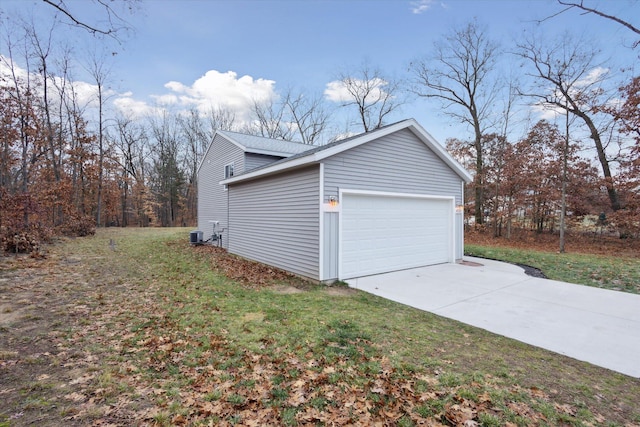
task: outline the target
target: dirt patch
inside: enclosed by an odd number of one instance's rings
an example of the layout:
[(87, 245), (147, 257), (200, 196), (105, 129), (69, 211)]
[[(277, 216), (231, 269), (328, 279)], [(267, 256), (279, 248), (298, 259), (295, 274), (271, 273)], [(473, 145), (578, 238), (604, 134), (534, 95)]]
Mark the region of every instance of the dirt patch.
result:
[(347, 287), (343, 286), (338, 286), (340, 287), (328, 287), (324, 290), (328, 295), (335, 296), (349, 296), (354, 294), (358, 292), (357, 290)]
[[(68, 272), (62, 270), (55, 259), (35, 261), (22, 256), (0, 258), (0, 312), (0, 374), (2, 381), (0, 388), (0, 416), (16, 424), (55, 425), (46, 420), (60, 419), (60, 412), (68, 405), (61, 391), (71, 379), (67, 366), (74, 365), (76, 361), (74, 355), (65, 350), (64, 333), (60, 327), (68, 323), (68, 316), (64, 308), (67, 304), (55, 279)], [(52, 272), (47, 281), (45, 274), (48, 270)]]
[(273, 292), (280, 294), (295, 294), (304, 293), (305, 291), (296, 287), (284, 285), (277, 285), (270, 288)]
[[(9, 425), (68, 426), (90, 425), (97, 418), (119, 425), (126, 425), (130, 422), (120, 417), (127, 412), (126, 407), (120, 408), (115, 416), (114, 405), (118, 402), (114, 396), (109, 402), (105, 393), (112, 387), (105, 380), (104, 368), (106, 364), (98, 350), (84, 342), (84, 338), (104, 324), (103, 315), (111, 309), (100, 301), (110, 300), (117, 308), (119, 300), (106, 297), (112, 289), (119, 293), (117, 275), (104, 263), (88, 262), (80, 256), (67, 258), (62, 252), (65, 247), (52, 247), (46, 259), (35, 260), (24, 256), (0, 257), (0, 379), (0, 424), (7, 421)], [(144, 408), (145, 399), (135, 404)]]
[(244, 321), (249, 322), (253, 321), (258, 322), (262, 322), (264, 319), (264, 313), (260, 312), (254, 312), (252, 313), (246, 313), (242, 318)]

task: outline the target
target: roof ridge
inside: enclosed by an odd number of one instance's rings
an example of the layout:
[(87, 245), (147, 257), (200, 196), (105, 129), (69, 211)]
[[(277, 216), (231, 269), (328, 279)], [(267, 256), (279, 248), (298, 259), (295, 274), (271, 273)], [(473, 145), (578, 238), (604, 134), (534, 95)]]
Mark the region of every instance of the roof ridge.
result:
[(245, 133), (236, 131), (217, 129), (216, 132), (223, 134), (228, 133), (256, 138), (277, 142), (282, 142), (291, 143), (308, 146), (312, 146), (314, 145), (304, 143), (300, 141), (267, 137), (261, 135), (257, 135), (249, 133)]

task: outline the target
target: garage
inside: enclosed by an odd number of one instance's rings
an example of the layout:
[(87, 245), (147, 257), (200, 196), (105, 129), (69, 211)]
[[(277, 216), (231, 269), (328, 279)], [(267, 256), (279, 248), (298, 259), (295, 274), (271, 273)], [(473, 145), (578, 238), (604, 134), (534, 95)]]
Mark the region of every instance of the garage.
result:
[(444, 148), (413, 119), (407, 119), (371, 131), (300, 151), (292, 150), (291, 156), (278, 159), (273, 154), (282, 141), (225, 131), (216, 134), (199, 171), (201, 182), (223, 178), (228, 164), (234, 164), (234, 175), (215, 183), (216, 196), (206, 197), (209, 190), (201, 187), (202, 201), (199, 205), (199, 222), (206, 224), (208, 220), (226, 221), (225, 241), (230, 252), (324, 283), (455, 261), (462, 258), (464, 241), (463, 228), (464, 184), (472, 181), (472, 177)]
[(422, 195), (349, 191), (342, 191), (340, 235), (339, 275), (341, 280), (422, 266), (450, 262), (454, 260), (453, 245), (454, 199), (447, 197), (432, 197)]

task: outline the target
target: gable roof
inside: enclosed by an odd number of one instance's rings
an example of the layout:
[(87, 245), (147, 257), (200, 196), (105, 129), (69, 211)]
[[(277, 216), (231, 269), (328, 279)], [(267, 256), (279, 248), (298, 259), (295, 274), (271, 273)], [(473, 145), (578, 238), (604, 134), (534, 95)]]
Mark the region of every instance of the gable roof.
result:
[(298, 142), (275, 139), (229, 131), (216, 130), (214, 135), (211, 141), (207, 147), (198, 167), (199, 170), (217, 135), (220, 135), (246, 153), (250, 153), (274, 156), (279, 157), (289, 157), (302, 152), (310, 150), (313, 146)]
[(407, 119), (375, 130), (338, 141), (322, 146), (310, 148), (305, 146), (309, 149), (257, 169), (232, 177), (221, 182), (221, 184), (231, 184), (281, 172), (289, 169), (293, 169), (317, 163), (326, 158), (340, 153), (371, 141), (404, 129), (410, 130), (465, 182), (471, 182), (472, 178), (470, 174), (414, 119)]
[(216, 131), (216, 133), (221, 135), (244, 151), (244, 152), (260, 154), (286, 157), (306, 151), (312, 147), (310, 145), (297, 142), (268, 138), (259, 136), (251, 135), (228, 131)]

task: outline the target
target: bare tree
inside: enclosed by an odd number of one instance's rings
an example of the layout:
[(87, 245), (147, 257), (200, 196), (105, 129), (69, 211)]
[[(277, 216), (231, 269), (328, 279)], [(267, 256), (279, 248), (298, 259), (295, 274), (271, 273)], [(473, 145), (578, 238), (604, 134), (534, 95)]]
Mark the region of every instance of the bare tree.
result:
[(476, 154), (475, 175), (475, 219), (478, 224), (484, 223), (483, 213), (484, 199), (483, 166), (483, 135), (490, 126), (491, 108), (497, 93), (496, 82), (492, 75), (499, 52), (497, 44), (488, 38), (485, 29), (473, 21), (465, 26), (454, 30), (441, 41), (436, 43), (434, 57), (426, 58), (412, 62), (409, 67), (415, 77), (415, 84), (413, 90), (419, 96), (440, 100), (448, 114), (472, 127), (474, 132), (473, 146)]
[(201, 116), (197, 109), (192, 109), (185, 114), (178, 117), (178, 122), (183, 138), (183, 150), (184, 154), (183, 163), (185, 171), (185, 175), (188, 179), (186, 194), (186, 208), (191, 218), (193, 219), (197, 218), (197, 168), (200, 161), (208, 144), (212, 140), (216, 129), (208, 126), (206, 118)]
[[(223, 130), (227, 130), (231, 131), (235, 129), (236, 125), (236, 119), (235, 115), (231, 110), (220, 107), (212, 107), (206, 112), (206, 119), (208, 123), (208, 127), (212, 132), (218, 129)], [(204, 149), (205, 148), (211, 140), (206, 140)]]
[(30, 25), (25, 23), (24, 31), (29, 41), (31, 50), (30, 55), (35, 59), (36, 65), (42, 85), (42, 102), (40, 106), (45, 116), (46, 135), (46, 139), (49, 149), (48, 156), (56, 182), (59, 182), (61, 178), (58, 155), (62, 153), (57, 152), (55, 145), (55, 133), (54, 124), (52, 116), (51, 92), (49, 88), (54, 76), (49, 66), (50, 56), (53, 50), (53, 37), (54, 25), (51, 26), (46, 37), (42, 37), (37, 31), (33, 24)]
[(604, 177), (611, 207), (614, 211), (619, 210), (621, 206), (614, 182), (601, 131), (596, 124), (595, 113), (597, 106), (605, 103), (601, 98), (604, 92), (602, 86), (608, 70), (602, 67), (598, 60), (599, 52), (592, 44), (584, 40), (576, 40), (566, 34), (557, 43), (545, 46), (542, 41), (531, 38), (518, 43), (518, 55), (528, 63), (532, 70), (527, 74), (534, 79), (533, 87), (522, 92), (523, 95), (536, 99), (538, 103), (565, 111), (579, 118), (588, 129), (589, 135), (593, 141)]
[[(16, 190), (24, 194), (28, 193), (30, 178), (29, 170), (30, 164), (30, 153), (35, 142), (33, 129), (36, 125), (34, 110), (35, 106), (35, 89), (31, 77), (30, 63), (28, 60), (28, 54), (26, 46), (24, 50), (26, 69), (26, 75), (24, 79), (18, 74), (14, 60), (15, 56), (14, 49), (19, 43), (13, 40), (11, 31), (5, 35), (5, 46), (9, 56), (0, 56), (0, 59), (4, 65), (10, 72), (10, 81), (7, 82), (8, 96), (11, 101), (13, 101), (16, 111), (11, 115), (16, 116), (19, 124), (19, 139), (20, 143), (19, 150), (20, 154), (19, 181), (20, 185), (16, 185)], [(24, 222), (26, 227), (28, 223), (28, 212), (25, 210)], [(7, 107), (10, 103), (6, 102), (3, 107)], [(21, 40), (26, 43), (26, 39)], [(3, 131), (8, 133), (8, 130)]]
[(174, 114), (164, 111), (160, 117), (149, 117), (150, 130), (154, 141), (153, 148), (155, 156), (152, 160), (153, 165), (152, 170), (153, 175), (150, 181), (150, 187), (156, 201), (156, 214), (161, 226), (173, 226), (180, 223), (180, 216), (184, 198), (183, 192), (185, 183), (184, 172), (180, 167), (180, 140), (181, 136), (180, 129)]
[(96, 86), (96, 99), (98, 110), (97, 124), (98, 162), (98, 173), (96, 211), (96, 225), (99, 227), (102, 223), (103, 185), (104, 177), (105, 141), (104, 116), (104, 107), (108, 97), (106, 93), (106, 87), (109, 77), (110, 71), (106, 66), (106, 62), (104, 58), (94, 56), (91, 61), (88, 70)]
[(62, 14), (71, 24), (87, 31), (93, 35), (102, 35), (111, 37), (118, 40), (118, 34), (122, 33), (130, 28), (126, 21), (119, 10), (115, 6), (119, 3), (122, 8), (132, 13), (135, 11), (139, 0), (122, 0), (115, 2), (112, 0), (92, 0), (93, 4), (98, 6), (98, 11), (93, 15), (102, 17), (95, 23), (90, 23), (85, 19), (79, 17), (78, 13), (73, 11), (69, 4), (63, 0), (42, 0), (42, 2), (51, 7), (57, 12)]
[(255, 120), (251, 125), (243, 129), (245, 132), (269, 138), (287, 140), (292, 139), (292, 131), (286, 119), (286, 109), (284, 104), (280, 103), (273, 99), (271, 99), (261, 102), (254, 100), (252, 110)]
[(400, 107), (404, 102), (402, 95), (402, 82), (387, 76), (378, 68), (371, 65), (368, 61), (364, 61), (354, 72), (343, 72), (338, 75), (338, 80), (331, 83), (331, 88), (324, 91), (329, 99), (341, 102), (342, 107), (354, 106), (357, 110), (359, 120), (365, 133), (381, 127), (385, 124), (385, 118)]
[(117, 160), (121, 170), (121, 224), (124, 228), (129, 225), (129, 201), (130, 195), (133, 197), (137, 214), (139, 226), (148, 226), (147, 218), (144, 212), (143, 190), (145, 186), (145, 166), (148, 147), (148, 140), (146, 129), (140, 124), (129, 118), (120, 116), (116, 120), (116, 135), (111, 136), (118, 151)]
[(283, 103), (289, 110), (291, 126), (293, 126), (296, 132), (300, 137), (302, 142), (306, 144), (313, 145), (317, 143), (327, 128), (330, 116), (325, 109), (322, 97), (308, 97), (301, 93), (295, 94), (290, 89), (285, 95)]
[[(563, 13), (571, 9), (576, 8), (580, 10), (585, 14), (593, 14), (615, 22), (625, 27), (635, 33), (640, 35), (640, 29), (629, 22), (618, 17), (601, 11), (593, 7), (589, 7), (584, 4), (584, 0), (576, 1), (570, 1), (558, 0), (558, 3), (567, 7), (558, 13), (553, 16)], [(640, 40), (637, 40), (633, 45), (634, 48), (640, 45)]]

